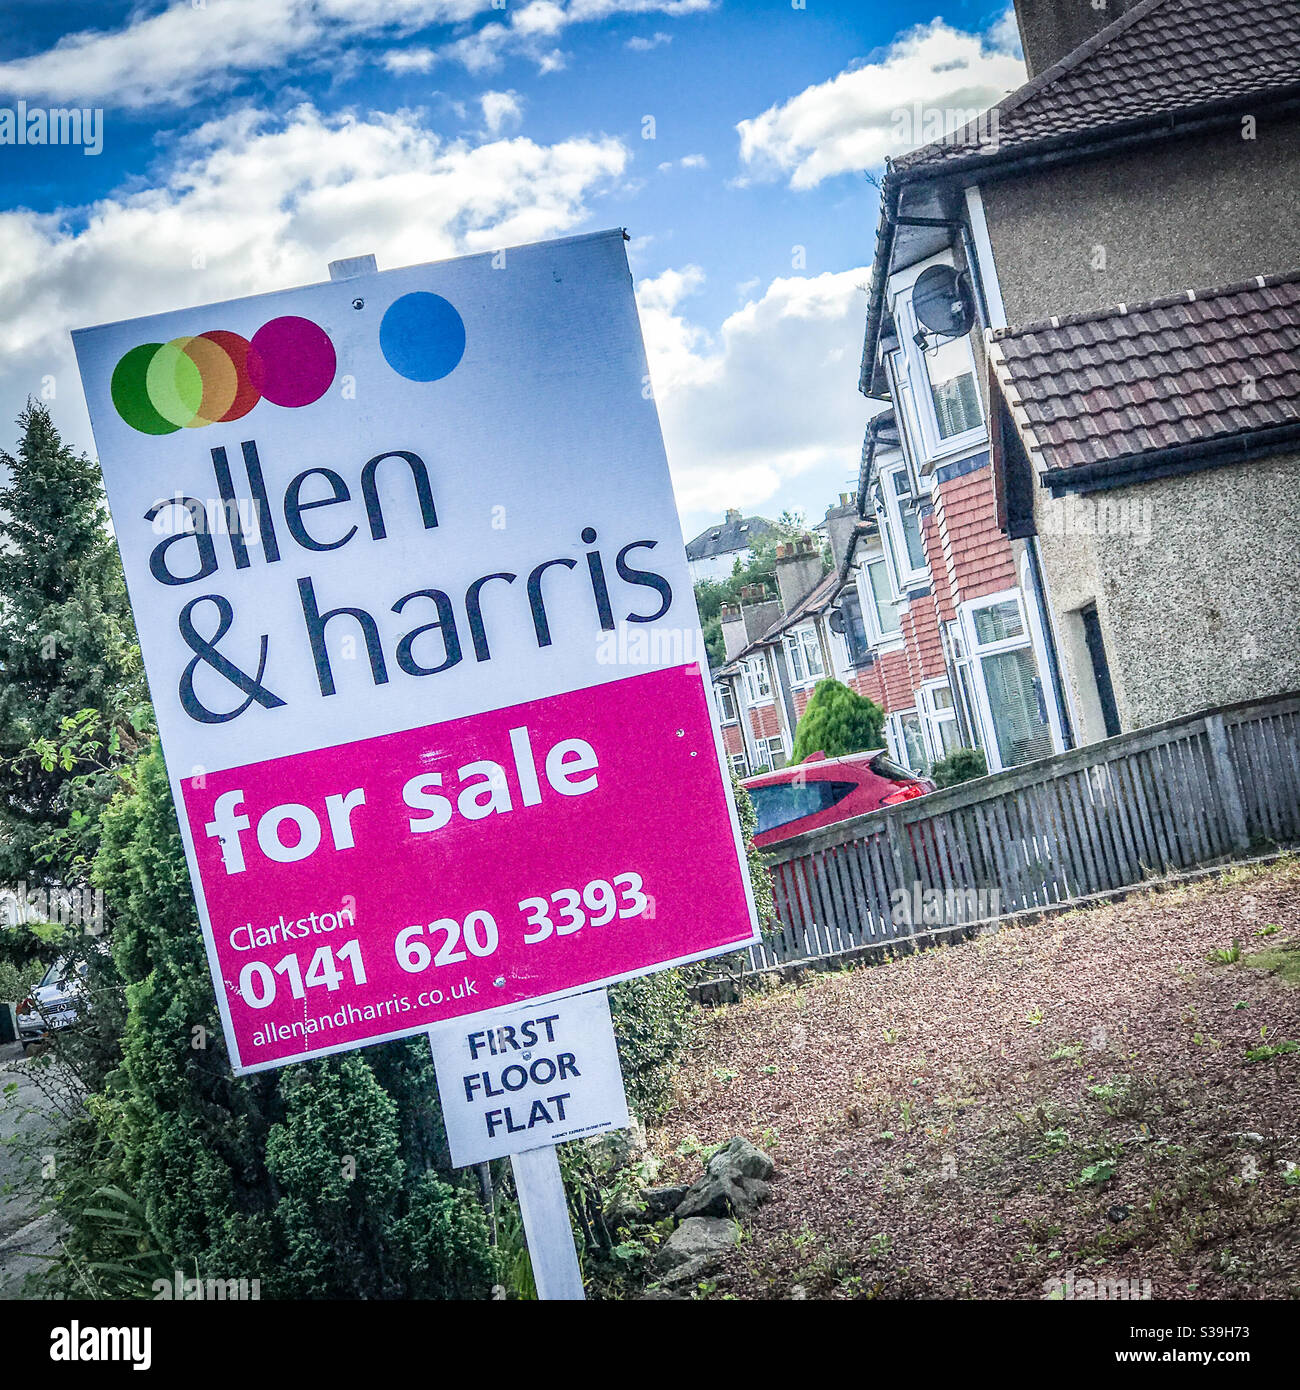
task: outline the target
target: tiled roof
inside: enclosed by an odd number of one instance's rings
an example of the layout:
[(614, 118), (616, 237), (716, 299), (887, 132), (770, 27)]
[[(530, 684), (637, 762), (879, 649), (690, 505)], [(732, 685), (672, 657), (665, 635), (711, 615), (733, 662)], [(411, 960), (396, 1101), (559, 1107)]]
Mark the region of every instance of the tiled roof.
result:
[(1179, 450), (1190, 454), (1219, 448), (1229, 439), (1300, 427), (1300, 275), (1300, 271), (1226, 287), (994, 332), (989, 357), (1020, 432), (1039, 469), (1058, 470), (1109, 466)]
[(996, 126), (983, 117), (943, 140), (905, 154), (893, 162), (899, 171), (946, 165), (969, 156), (1002, 154), (1048, 142), (1092, 136), (1131, 124), (1184, 115), (1216, 103), (1235, 105), (1300, 84), (1300, 5), (1294, 0), (1145, 0), (996, 106)]
[(706, 529), (685, 546), (688, 559), (697, 560), (748, 549), (756, 538), (772, 530), (772, 523), (761, 517), (738, 516)]

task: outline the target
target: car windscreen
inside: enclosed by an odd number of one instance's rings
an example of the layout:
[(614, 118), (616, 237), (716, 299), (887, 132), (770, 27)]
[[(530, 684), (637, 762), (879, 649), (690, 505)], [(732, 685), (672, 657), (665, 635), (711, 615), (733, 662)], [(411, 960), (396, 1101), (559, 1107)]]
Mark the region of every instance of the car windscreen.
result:
[(747, 788), (757, 816), (756, 833), (763, 833), (830, 808), (850, 794), (855, 789), (856, 783), (824, 780), (811, 781), (800, 783), (786, 782)]
[(68, 962), (64, 959), (60, 958), (49, 967), (36, 988), (43, 988), (58, 985), (63, 981), (68, 971)]

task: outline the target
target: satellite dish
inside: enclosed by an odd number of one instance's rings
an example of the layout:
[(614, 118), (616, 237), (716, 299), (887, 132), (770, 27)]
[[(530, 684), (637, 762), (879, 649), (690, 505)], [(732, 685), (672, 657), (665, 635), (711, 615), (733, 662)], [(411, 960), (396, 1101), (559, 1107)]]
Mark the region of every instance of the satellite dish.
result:
[(916, 318), (926, 330), (943, 337), (962, 336), (969, 332), (974, 323), (974, 303), (966, 276), (945, 265), (936, 265), (925, 270), (917, 279), (913, 290), (912, 303)]
[(829, 625), (832, 631), (843, 636), (846, 628), (844, 616), (840, 610), (836, 609), (831, 612), (829, 619)]

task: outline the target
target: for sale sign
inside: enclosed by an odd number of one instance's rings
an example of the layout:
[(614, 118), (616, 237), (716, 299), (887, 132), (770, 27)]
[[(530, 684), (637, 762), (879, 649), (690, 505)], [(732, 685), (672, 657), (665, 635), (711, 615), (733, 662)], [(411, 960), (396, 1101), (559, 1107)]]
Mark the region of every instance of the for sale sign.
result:
[(435, 1026), (430, 1033), (442, 1109), (453, 1165), (459, 1167), (630, 1126), (607, 994), (597, 989), (542, 1005), (494, 1012)]
[(709, 703), (702, 641), (619, 231), (377, 274), (84, 330), (74, 337), (232, 1059), (240, 1073), (421, 1031), (442, 1020), (564, 993), (746, 945), (756, 933), (740, 838)]

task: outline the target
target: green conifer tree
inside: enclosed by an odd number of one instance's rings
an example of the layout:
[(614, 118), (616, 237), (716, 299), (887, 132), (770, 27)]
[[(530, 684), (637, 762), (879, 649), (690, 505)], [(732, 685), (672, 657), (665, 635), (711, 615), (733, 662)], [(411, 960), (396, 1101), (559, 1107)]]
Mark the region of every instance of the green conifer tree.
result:
[(884, 746), (883, 735), (884, 712), (877, 704), (832, 678), (818, 682), (797, 726), (791, 759), (793, 763), (803, 762), (810, 754), (821, 752), (832, 758)]
[[(131, 711), (144, 698), (139, 655), (116, 548), (109, 532), (97, 465), (63, 445), (46, 406), (30, 402), (17, 419), (21, 437), (15, 454), (0, 453), (8, 478), (0, 493), (0, 884), (77, 883), (85, 872), (98, 814), (117, 785), (107, 766), (131, 746)], [(38, 739), (66, 748), (65, 723), (87, 709), (98, 713), (80, 726), (73, 756), (43, 760), (28, 751)]]
[[(462, 1298), (487, 1296), (498, 1272), (483, 1211), (471, 1183), (450, 1172), (428, 1043), (420, 1037), (240, 1078), (231, 1076), (165, 767), (156, 746), (135, 767), (131, 786), (105, 811), (94, 879), (114, 905), (113, 962), (126, 1002), (120, 1065), (85, 1106), (85, 1117), (64, 1136), (67, 1152), (58, 1165), (66, 1255), (55, 1284), (70, 1290), (97, 1291), (110, 1270), (112, 1293), (142, 1295), (161, 1267), (206, 1279), (260, 1279), (263, 1298)], [(105, 1209), (133, 1213), (131, 1222), (105, 1220)]]

